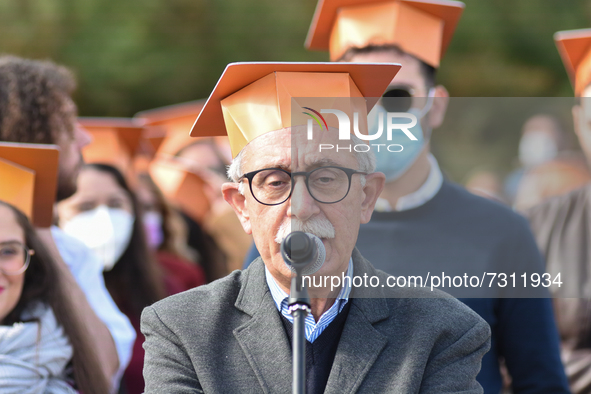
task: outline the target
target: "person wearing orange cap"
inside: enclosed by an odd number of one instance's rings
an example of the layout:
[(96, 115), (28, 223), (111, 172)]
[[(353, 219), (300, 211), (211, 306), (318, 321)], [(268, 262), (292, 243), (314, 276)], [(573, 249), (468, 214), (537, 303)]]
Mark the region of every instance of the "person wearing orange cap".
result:
[[(195, 249), (204, 243), (199, 241), (198, 236), (204, 232), (214, 238), (206, 244), (211, 245), (210, 255), (215, 254), (216, 244), (227, 260), (204, 258), (202, 262), (209, 282), (226, 275), (235, 269), (240, 269), (245, 255), (252, 241), (252, 237), (244, 233), (240, 224), (233, 211), (223, 199), (220, 191), (221, 183), (228, 181), (224, 170), (231, 159), (227, 137), (206, 138), (191, 138), (187, 132), (192, 126), (204, 105), (206, 100), (200, 100), (139, 112), (136, 116), (147, 124), (163, 128), (167, 133), (156, 153), (157, 160), (152, 161), (150, 171), (155, 182), (162, 188), (168, 198), (184, 212), (184, 216), (189, 228), (189, 244)], [(199, 179), (204, 193), (204, 203), (199, 205), (194, 203), (194, 192), (178, 190), (170, 194), (171, 187), (166, 187), (170, 182), (166, 172), (171, 171), (173, 165), (179, 172), (183, 166), (191, 178)]]
[[(82, 392), (101, 394), (109, 391), (110, 384), (104, 374), (97, 373), (101, 368), (93, 347), (94, 340), (89, 336), (80, 312), (65, 295), (58, 266), (38, 237), (39, 228), (47, 228), (52, 224), (58, 172), (59, 149), (53, 145), (0, 142), (0, 204), (0, 338), (0, 351), (2, 362), (2, 388), (10, 387), (10, 392), (55, 392), (72, 393), (71, 383), (75, 381), (75, 387)], [(74, 377), (70, 376), (73, 365)]]
[[(76, 178), (82, 165), (81, 148), (90, 142), (89, 136), (76, 123), (76, 106), (70, 97), (76, 84), (70, 71), (51, 62), (27, 60), (13, 56), (0, 56), (0, 141), (56, 145), (60, 148), (57, 184), (57, 201), (66, 198), (76, 192)], [(86, 324), (93, 341), (94, 348), (102, 370), (92, 373), (102, 373), (115, 388), (130, 359), (135, 333), (128, 319), (117, 309), (104, 284), (101, 264), (88, 248), (54, 226), (50, 229), (37, 229), (38, 234), (52, 253), (65, 285), (67, 295)]]
[[(448, 100), (447, 90), (435, 81), (436, 72), (447, 49), (464, 8), (463, 2), (440, 0), (319, 0), (306, 43), (307, 49), (328, 50), (333, 62), (351, 62), (401, 63), (402, 69), (392, 81), (374, 113), (408, 111), (421, 120), (410, 130), (417, 140), (409, 141), (404, 133), (397, 133), (387, 142), (399, 144), (405, 148), (393, 153), (384, 149), (377, 153), (377, 170), (386, 174), (386, 184), (371, 221), (361, 227), (357, 245), (361, 253), (381, 269), (393, 275), (420, 267), (459, 272), (493, 272), (511, 274), (518, 266), (529, 272), (543, 272), (543, 263), (526, 220), (503, 206), (471, 194), (463, 188), (444, 179), (436, 160), (430, 152), (429, 135), (443, 122)], [(458, 296), (490, 324), (492, 331), (492, 350), (484, 357), (478, 379), (486, 393), (499, 393), (504, 385), (499, 365), (503, 358), (512, 379), (511, 386), (514, 393), (539, 392), (569, 392), (559, 354), (558, 337), (549, 299), (485, 298), (473, 292)], [(370, 129), (371, 135), (381, 123), (378, 119)]]
[[(591, 246), (589, 230), (591, 219), (591, 184), (586, 185), (565, 195), (554, 197), (523, 212), (529, 220), (539, 246), (546, 259), (548, 272), (555, 273), (560, 272), (566, 285), (561, 287), (555, 295), (555, 308), (557, 321), (562, 341), (562, 355), (572, 391), (576, 393), (591, 393), (591, 303), (587, 290), (591, 279), (587, 273), (591, 256)], [(587, 98), (591, 96), (591, 28), (582, 30), (562, 31), (555, 34), (555, 41), (574, 88), (578, 102), (572, 109), (575, 131), (587, 162), (591, 162), (591, 101)]]
[[(482, 392), (476, 378), (482, 356), (489, 348), (489, 327), (480, 317), (456, 299), (423, 288), (397, 289), (354, 285), (365, 275), (385, 284), (386, 274), (376, 270), (354, 247), (360, 224), (368, 221), (384, 182), (384, 174), (374, 172), (373, 155), (359, 137), (346, 130), (337, 133), (330, 118), (318, 123), (306, 122), (315, 107), (331, 108), (363, 120), (372, 104), (364, 98), (381, 94), (400, 67), (392, 64), (266, 63), (236, 63), (227, 67), (192, 129), (192, 136), (228, 133), (234, 159), (228, 172), (232, 181), (221, 186), (224, 198), (234, 209), (246, 233), (251, 233), (262, 256), (243, 271), (235, 271), (221, 280), (166, 299), (143, 310), (142, 331), (146, 338), (144, 374), (147, 394), (166, 392), (290, 393), (292, 382), (291, 347), (293, 320), (287, 309), (292, 272), (281, 257), (280, 248), (287, 234), (299, 230), (315, 236), (325, 255), (306, 273), (309, 278), (343, 277), (342, 283), (331, 288), (308, 284), (311, 314), (306, 317), (306, 393), (451, 392)], [(321, 151), (323, 147), (340, 142), (342, 150)], [(360, 120), (359, 132), (367, 134), (366, 124)], [(322, 97), (335, 104), (325, 107)]]

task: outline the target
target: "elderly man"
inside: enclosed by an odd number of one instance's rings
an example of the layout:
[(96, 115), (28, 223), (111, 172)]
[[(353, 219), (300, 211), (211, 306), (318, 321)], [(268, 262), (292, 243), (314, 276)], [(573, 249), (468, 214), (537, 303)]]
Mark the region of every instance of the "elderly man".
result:
[[(360, 223), (368, 222), (384, 182), (383, 174), (375, 173), (372, 154), (362, 149), (346, 149), (347, 144), (362, 145), (358, 138), (338, 140), (339, 133), (325, 125), (322, 129), (302, 126), (295, 118), (304, 109), (294, 97), (328, 97), (361, 100), (363, 105), (349, 105), (363, 119), (367, 110), (364, 98), (380, 95), (398, 69), (397, 65), (286, 63), (241, 63), (228, 66), (194, 126), (192, 136), (226, 130), (230, 138), (234, 159), (229, 172), (234, 182), (222, 185), (223, 196), (234, 209), (247, 233), (251, 233), (262, 255), (246, 271), (237, 271), (219, 281), (166, 299), (144, 310), (142, 321), (146, 353), (144, 373), (147, 393), (240, 393), (244, 392), (289, 393), (291, 385), (291, 347), (292, 320), (286, 308), (291, 275), (280, 254), (280, 243), (291, 230), (300, 230), (318, 235), (327, 250), (325, 263), (315, 275), (356, 277), (365, 275), (374, 276), (386, 284), (386, 274), (376, 270), (354, 248)], [(489, 328), (478, 316), (453, 298), (421, 289), (399, 289), (390, 294), (382, 289), (353, 288), (345, 280), (342, 288), (310, 288), (312, 315), (306, 320), (307, 378), (306, 385), (308, 393), (453, 392), (479, 393), (482, 389), (475, 380), (482, 356), (489, 348)], [(320, 145), (340, 144), (343, 150), (320, 151)]]
[[(555, 197), (529, 209), (525, 213), (529, 220), (539, 246), (547, 259), (547, 270), (553, 274), (561, 273), (564, 284), (556, 293), (555, 307), (562, 344), (562, 355), (572, 391), (576, 393), (591, 393), (591, 302), (588, 291), (591, 278), (588, 273), (591, 256), (590, 228), (591, 218), (591, 183), (583, 187), (564, 195)], [(563, 61), (575, 88), (575, 95), (580, 102), (572, 108), (575, 132), (587, 161), (591, 162), (591, 29), (556, 32), (555, 40)]]

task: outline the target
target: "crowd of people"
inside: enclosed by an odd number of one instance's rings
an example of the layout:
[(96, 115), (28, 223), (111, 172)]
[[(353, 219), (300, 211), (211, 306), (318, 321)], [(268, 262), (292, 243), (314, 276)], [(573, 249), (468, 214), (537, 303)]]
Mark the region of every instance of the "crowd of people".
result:
[[(208, 99), (139, 112), (132, 118), (80, 118), (73, 97), (76, 85), (72, 71), (51, 61), (30, 60), (11, 55), (0, 55), (0, 393), (195, 393), (290, 392), (294, 328), (289, 299), (292, 272), (285, 264), (279, 247), (289, 232), (302, 231), (317, 236), (325, 246), (325, 261), (314, 275), (344, 278), (337, 288), (309, 288), (309, 314), (305, 321), (307, 393), (380, 392), (591, 393), (591, 247), (591, 103), (584, 98), (591, 96), (591, 29), (556, 33), (555, 40), (578, 99), (572, 109), (574, 131), (549, 112), (524, 116), (519, 147), (519, 167), (503, 179), (494, 171), (472, 171), (465, 188), (448, 180), (432, 151), (431, 136), (444, 122), (451, 92), (437, 82), (437, 72), (465, 6), (462, 2), (437, 0), (319, 0), (306, 43), (308, 49), (329, 51), (330, 63), (234, 63), (226, 68)], [(434, 272), (547, 273), (565, 283), (540, 297), (508, 292), (495, 296), (412, 287), (383, 290), (350, 285), (355, 277), (367, 275), (387, 284), (390, 277)], [(392, 133), (392, 120), (407, 114), (417, 122)], [(354, 120), (350, 132), (342, 133), (340, 111)], [(402, 147), (396, 150), (371, 148), (372, 144)]]

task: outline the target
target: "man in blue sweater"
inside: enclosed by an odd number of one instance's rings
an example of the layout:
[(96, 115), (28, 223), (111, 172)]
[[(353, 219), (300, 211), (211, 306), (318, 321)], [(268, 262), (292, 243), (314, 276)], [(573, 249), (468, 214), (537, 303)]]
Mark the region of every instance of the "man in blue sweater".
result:
[[(391, 84), (384, 97), (406, 97), (423, 121), (411, 130), (418, 141), (409, 142), (404, 133), (398, 133), (405, 143), (403, 151), (398, 154), (383, 150), (378, 155), (378, 170), (385, 173), (387, 182), (381, 197), (381, 212), (374, 212), (371, 222), (361, 226), (357, 246), (362, 254), (378, 268), (392, 274), (399, 274), (409, 267), (427, 266), (435, 262), (441, 271), (469, 269), (473, 272), (506, 272), (509, 267), (521, 267), (525, 270), (542, 270), (543, 262), (525, 219), (499, 204), (472, 195), (462, 188), (445, 180), (434, 157), (430, 152), (429, 138), (432, 130), (438, 127), (444, 119), (448, 94), (444, 87), (435, 83), (435, 75), (464, 7), (464, 3), (453, 1), (320, 0), (306, 45), (311, 49), (329, 49), (331, 61), (391, 63), (402, 63), (401, 70)], [(478, 380), (488, 394), (501, 392), (503, 382), (500, 367), (503, 359), (511, 378), (512, 393), (569, 392), (559, 353), (558, 338), (550, 298), (463, 298), (462, 300), (490, 324), (492, 331), (492, 348), (484, 358)]]

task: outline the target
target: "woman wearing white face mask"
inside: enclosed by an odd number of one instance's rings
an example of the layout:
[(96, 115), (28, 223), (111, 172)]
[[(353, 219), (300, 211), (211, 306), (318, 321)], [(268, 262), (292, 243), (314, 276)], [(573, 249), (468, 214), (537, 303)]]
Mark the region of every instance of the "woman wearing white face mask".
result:
[(177, 282), (163, 274), (147, 245), (141, 212), (135, 197), (120, 172), (111, 166), (99, 164), (91, 164), (85, 166), (81, 171), (77, 181), (77, 191), (74, 195), (58, 204), (58, 213), (59, 225), (65, 232), (81, 241), (94, 251), (103, 264), (105, 284), (115, 302), (121, 311), (128, 316), (138, 335), (130, 364), (125, 373), (122, 383), (129, 394), (139, 393), (143, 392), (143, 378), (142, 373), (144, 352), (142, 348), (143, 337), (139, 329), (139, 320), (143, 308), (159, 300), (165, 296), (183, 290)]

